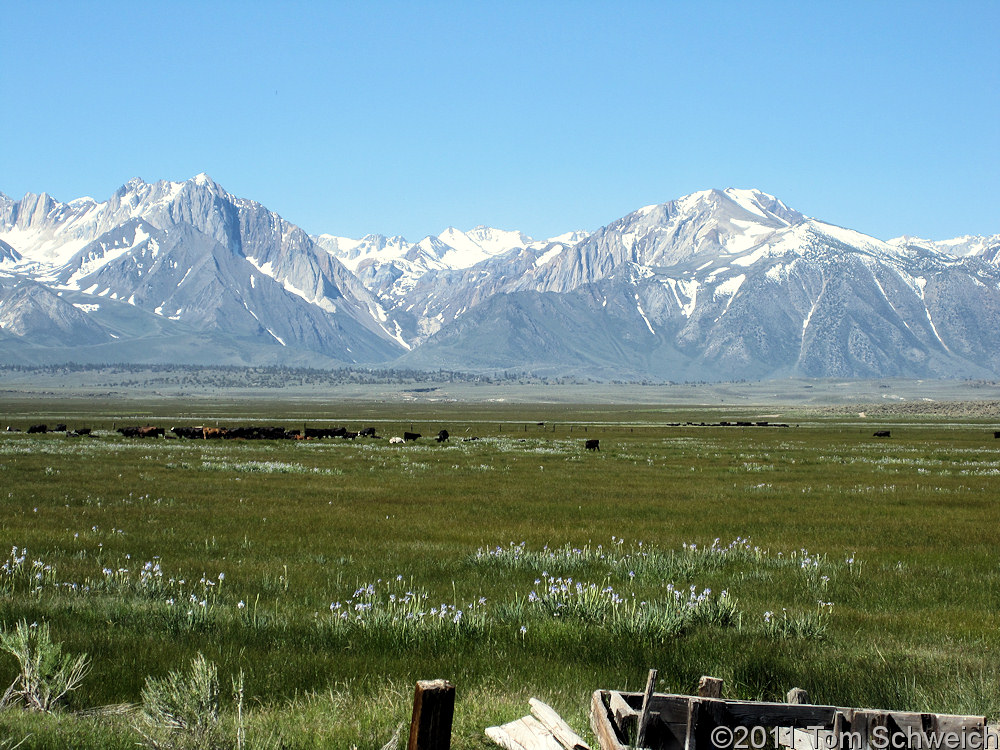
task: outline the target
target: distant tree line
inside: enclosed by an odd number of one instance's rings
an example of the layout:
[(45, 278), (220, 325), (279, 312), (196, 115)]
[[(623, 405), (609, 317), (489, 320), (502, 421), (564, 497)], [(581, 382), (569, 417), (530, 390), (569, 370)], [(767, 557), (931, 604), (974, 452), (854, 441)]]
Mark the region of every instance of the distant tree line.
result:
[(197, 365), (169, 364), (93, 364), (65, 363), (56, 365), (0, 365), (0, 373), (34, 374), (57, 377), (86, 373), (107, 377), (108, 383), (90, 383), (96, 385), (139, 386), (174, 386), (248, 388), (284, 388), (298, 386), (371, 385), (405, 385), (459, 383), (490, 385), (507, 384), (578, 384), (598, 381), (568, 377), (543, 377), (526, 372), (504, 371), (492, 373), (472, 373), (441, 368), (433, 371), (410, 369), (349, 366), (331, 369), (279, 366)]

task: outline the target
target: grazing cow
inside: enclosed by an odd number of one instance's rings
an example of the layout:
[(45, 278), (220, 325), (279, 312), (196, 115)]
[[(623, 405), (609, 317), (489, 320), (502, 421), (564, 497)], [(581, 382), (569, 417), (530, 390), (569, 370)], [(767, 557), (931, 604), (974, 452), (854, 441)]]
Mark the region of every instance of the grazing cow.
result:
[(376, 438), (376, 431), (374, 427), (367, 427), (361, 429), (357, 435), (361, 437), (365, 437)]
[(88, 427), (81, 427), (76, 429), (76, 433), (81, 436), (87, 436), (91, 435), (92, 430)]
[(44, 424), (40, 424), (36, 425), (31, 425), (28, 429), (28, 434), (34, 434), (39, 433), (43, 434), (48, 432), (48, 427)]
[(150, 437), (154, 438), (163, 436), (165, 431), (164, 428), (151, 426), (130, 426), (117, 429), (118, 432), (125, 437), (138, 438), (143, 438)]
[(414, 441), (421, 438), (421, 434), (417, 433), (410, 432), (404, 431), (403, 436), (403, 441)]
[(191, 439), (203, 439), (204, 437), (202, 427), (174, 427), (170, 431), (180, 438)]
[(994, 438), (996, 439), (1000, 439), (1000, 431), (995, 431), (994, 434)]
[(56, 432), (67, 432), (67, 424), (61, 423), (56, 425), (51, 431)]
[(395, 436), (389, 439), (389, 443), (392, 444), (402, 444), (406, 441), (401, 437)]
[(345, 427), (327, 428), (310, 428), (306, 427), (304, 432), (305, 438), (342, 438), (347, 436), (347, 431)]
[(883, 431), (877, 431), (873, 433), (873, 437), (878, 438), (891, 438), (891, 431), (887, 430)]
[(439, 432), (436, 438), (435, 438), (438, 443), (444, 442), (449, 439), (449, 432), (445, 429), (439, 430)]
[(599, 439), (587, 439), (585, 445), (585, 449), (593, 451), (600, 451), (599, 443)]
[(207, 440), (210, 439), (221, 439), (225, 436), (226, 428), (204, 427), (202, 429), (203, 438)]

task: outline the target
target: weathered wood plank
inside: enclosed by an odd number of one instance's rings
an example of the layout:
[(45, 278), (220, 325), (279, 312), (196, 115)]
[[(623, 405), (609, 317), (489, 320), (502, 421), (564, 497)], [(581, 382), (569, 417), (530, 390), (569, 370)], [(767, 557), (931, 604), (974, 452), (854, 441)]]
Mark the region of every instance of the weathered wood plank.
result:
[(658, 673), (656, 669), (650, 669), (648, 675), (641, 712), (639, 716), (636, 743), (637, 747), (645, 747), (646, 737), (648, 729), (651, 706), (651, 700), (654, 693), (655, 685)]
[(732, 701), (713, 699), (702, 699), (704, 708), (708, 710), (717, 723), (729, 726), (754, 726), (800, 728), (804, 729), (816, 726), (832, 728), (837, 708), (832, 706), (796, 705), (780, 703)]
[(627, 750), (613, 723), (613, 718), (605, 701), (608, 691), (602, 691), (598, 690), (593, 693), (591, 701), (590, 718), (591, 728), (598, 740), (602, 750)]
[(529, 701), (532, 713), (552, 734), (559, 743), (567, 750), (591, 750), (588, 744), (560, 717), (558, 713), (545, 703), (532, 697)]
[(608, 707), (621, 734), (627, 737), (635, 737), (638, 725), (639, 711), (629, 704), (620, 692), (612, 691), (610, 695), (609, 703)]
[(684, 750), (696, 750), (697, 741), (696, 739), (701, 703), (699, 699), (692, 698), (688, 703), (688, 714), (684, 744)]
[(445, 680), (418, 681), (416, 684), (408, 750), (450, 750), (451, 729), (454, 711), (455, 686)]
[(832, 735), (832, 746), (838, 750), (849, 750), (849, 738), (846, 731), (851, 727), (844, 711), (836, 710), (834, 717)]
[(515, 741), (523, 746), (524, 750), (564, 750), (546, 727), (533, 716), (526, 716), (520, 719), (502, 726), (503, 730)]
[[(702, 701), (723, 705), (726, 711), (732, 714), (732, 719), (741, 725), (750, 726), (759, 724), (767, 726), (793, 726), (803, 728), (814, 726), (832, 727), (834, 712), (839, 708), (831, 706), (821, 706), (809, 704), (793, 705), (782, 703), (711, 699), (706, 698)], [(691, 696), (672, 694), (654, 694), (650, 701), (650, 710), (659, 713), (662, 721), (666, 723), (687, 723), (688, 701), (693, 700)], [(633, 707), (641, 701), (642, 694), (623, 692), (620, 694), (624, 703)], [(793, 724), (781, 724), (783, 720), (793, 721)]]
[(485, 731), (485, 735), (505, 750), (527, 750), (519, 743), (510, 736), (502, 726), (488, 727)]
[(833, 734), (831, 730), (779, 728), (778, 737), (779, 744), (792, 750), (829, 750), (830, 738)]
[(853, 737), (853, 750), (866, 750), (869, 746), (870, 712), (859, 710), (852, 711), (851, 722), (851, 730)]

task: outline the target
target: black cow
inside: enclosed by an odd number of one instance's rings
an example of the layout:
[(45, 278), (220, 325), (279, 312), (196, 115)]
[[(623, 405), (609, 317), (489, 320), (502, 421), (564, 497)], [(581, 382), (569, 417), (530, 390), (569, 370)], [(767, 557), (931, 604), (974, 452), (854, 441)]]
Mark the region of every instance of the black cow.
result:
[(76, 429), (77, 435), (82, 436), (87, 436), (91, 435), (92, 430), (88, 427), (81, 427)]
[(67, 425), (62, 423), (56, 425), (51, 431), (56, 432), (67, 432)]
[(48, 432), (48, 428), (46, 424), (38, 424), (29, 426), (27, 433), (31, 434), (36, 434), (40, 433), (43, 434)]
[(994, 438), (996, 439), (1000, 439), (1000, 431), (995, 431), (994, 434)]
[(325, 428), (310, 428), (306, 427), (304, 433), (305, 438), (342, 438), (347, 436), (347, 431), (345, 427)]
[(376, 438), (376, 429), (373, 427), (367, 427), (361, 429), (357, 435), (361, 437), (365, 437)]
[(585, 445), (585, 449), (593, 451), (600, 451), (599, 443), (599, 439), (587, 439)]
[(174, 427), (170, 431), (180, 438), (193, 439), (203, 439), (204, 437), (202, 427)]
[(150, 437), (155, 438), (164, 436), (165, 429), (161, 427), (147, 426), (138, 427), (136, 426), (119, 428), (117, 431), (125, 437), (145, 438)]
[(404, 431), (403, 436), (404, 441), (414, 441), (421, 438), (421, 434), (417, 433), (409, 432)]
[(873, 433), (873, 437), (878, 438), (891, 438), (891, 431), (887, 430), (883, 431), (877, 431)]
[(438, 443), (444, 442), (449, 439), (449, 432), (445, 429), (439, 430), (439, 432), (436, 438), (435, 438)]

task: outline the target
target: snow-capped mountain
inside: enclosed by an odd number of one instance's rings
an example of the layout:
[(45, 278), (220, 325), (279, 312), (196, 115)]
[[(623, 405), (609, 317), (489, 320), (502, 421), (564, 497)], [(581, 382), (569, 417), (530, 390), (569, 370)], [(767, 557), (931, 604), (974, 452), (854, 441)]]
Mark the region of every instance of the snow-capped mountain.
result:
[(708, 190), (637, 210), (591, 233), (574, 232), (538, 241), (520, 232), (481, 227), (462, 232), (452, 227), (416, 242), (374, 234), (355, 239), (330, 233), (312, 237), (254, 201), (234, 197), (204, 174), (183, 182), (131, 180), (103, 203), (84, 197), (64, 204), (43, 193), (15, 201), (0, 193), (0, 361), (155, 361), (323, 364), (393, 362), (414, 366), (465, 369), (531, 369), (539, 372), (672, 379), (757, 378), (796, 374), (816, 376), (996, 376), (1000, 364), (1000, 235), (935, 241), (903, 236), (886, 242), (806, 216), (760, 190)]
[(898, 247), (919, 249), (959, 257), (981, 257), (995, 262), (1000, 250), (1000, 233), (990, 236), (981, 236), (969, 235), (942, 241), (934, 241), (908, 236), (903, 236), (889, 240), (888, 244)]
[(63, 204), (44, 194), (0, 201), (0, 236), (19, 256), (4, 262), (0, 271), (36, 280), (62, 292), (82, 293), (96, 323), (106, 326), (109, 334), (122, 335), (99, 312), (113, 302), (122, 302), (170, 321), (179, 321), (247, 344), (289, 346), (342, 362), (363, 362), (386, 359), (406, 349), (380, 303), (347, 269), (302, 231), (257, 203), (232, 196), (204, 174), (184, 182), (132, 180), (100, 204), (88, 197)]
[(1000, 269), (988, 252), (962, 259), (933, 248), (890, 243), (804, 216), (760, 191), (703, 191), (666, 204), (645, 207), (602, 228), (545, 263), (522, 271), (509, 263), (506, 270), (517, 278), (502, 280), (484, 302), (443, 321), (435, 333), (401, 360), (415, 366), (450, 366), (461, 359), (467, 367), (518, 367), (553, 372), (573, 370), (613, 377), (658, 377), (680, 379), (754, 378), (799, 374), (815, 376), (983, 376), (1000, 370), (998, 325), (1000, 309)]

